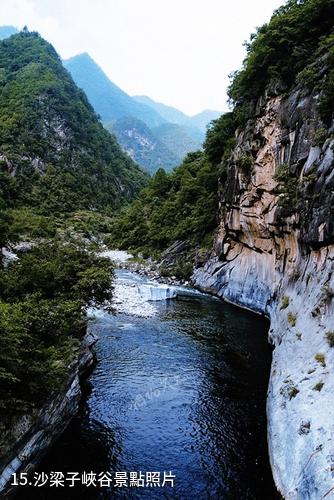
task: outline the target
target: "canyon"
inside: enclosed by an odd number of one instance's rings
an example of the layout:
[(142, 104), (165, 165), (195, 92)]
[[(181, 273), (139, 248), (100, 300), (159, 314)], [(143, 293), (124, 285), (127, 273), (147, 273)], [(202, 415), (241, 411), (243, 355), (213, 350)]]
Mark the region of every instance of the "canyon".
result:
[[(271, 90), (258, 101), (255, 119), (236, 133), (236, 145), (229, 161), (227, 183), (220, 193), (220, 221), (213, 251), (205, 264), (195, 269), (192, 279), (196, 286), (225, 300), (269, 317), (271, 322), (269, 340), (274, 347), (267, 401), (268, 437), (271, 464), (275, 483), (284, 498), (301, 500), (325, 498), (333, 489), (334, 465), (334, 381), (333, 376), (334, 350), (330, 339), (333, 331), (334, 261), (333, 229), (334, 143), (329, 134), (316, 143), (316, 139), (322, 126), (317, 111), (317, 93), (307, 93), (300, 87), (296, 87), (287, 95)], [(282, 164), (286, 170), (285, 183), (292, 174), (298, 183), (299, 196), (296, 204), (288, 187), (281, 187), (277, 172)], [(248, 163), (239, 159), (249, 157)]]

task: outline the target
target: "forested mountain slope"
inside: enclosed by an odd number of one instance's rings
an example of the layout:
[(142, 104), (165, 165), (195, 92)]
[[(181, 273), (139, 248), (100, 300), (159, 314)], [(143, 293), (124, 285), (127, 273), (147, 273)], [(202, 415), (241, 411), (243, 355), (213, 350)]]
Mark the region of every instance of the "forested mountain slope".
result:
[(57, 438), (77, 411), (81, 394), (79, 378), (84, 369), (93, 363), (91, 347), (95, 339), (87, 333), (88, 308), (112, 300), (113, 265), (110, 260), (99, 257), (97, 240), (91, 233), (88, 221), (108, 220), (104, 213), (114, 210), (133, 196), (147, 183), (148, 178), (122, 150), (112, 135), (104, 129), (83, 92), (77, 88), (52, 46), (35, 33), (24, 31), (0, 42), (0, 372), (0, 496), (12, 481), (12, 471), (27, 473), (38, 462), (48, 446)]
[(181, 156), (173, 153), (174, 145), (170, 148), (152, 132), (152, 130), (142, 121), (133, 117), (123, 117), (110, 124), (105, 124), (105, 127), (116, 136), (124, 151), (135, 161), (151, 174), (154, 174), (160, 166), (169, 171), (180, 162)]
[(146, 176), (120, 148), (115, 139), (102, 126), (83, 92), (78, 89), (52, 46), (35, 33), (24, 31), (0, 42), (0, 140), (1, 182), (5, 186), (3, 190), (4, 204), (14, 204), (34, 206), (45, 212), (75, 210), (81, 208), (99, 208), (119, 206), (123, 201), (131, 198), (146, 183)]
[[(108, 130), (115, 134), (124, 151), (128, 153), (131, 158), (150, 173), (154, 173), (161, 166), (169, 170), (180, 162), (185, 154), (194, 149), (200, 148), (204, 138), (204, 134), (200, 128), (171, 124), (151, 106), (141, 102), (130, 96), (113, 83), (88, 54), (81, 54), (63, 62), (65, 66), (69, 71), (77, 85), (85, 91), (90, 102)], [(179, 110), (173, 110), (177, 113), (186, 118)]]

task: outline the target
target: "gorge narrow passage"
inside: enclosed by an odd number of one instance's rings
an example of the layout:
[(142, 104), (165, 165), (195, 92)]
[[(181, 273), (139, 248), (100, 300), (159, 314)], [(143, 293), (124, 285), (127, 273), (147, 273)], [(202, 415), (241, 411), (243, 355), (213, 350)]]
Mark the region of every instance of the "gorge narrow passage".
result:
[[(48, 473), (55, 471), (71, 472), (132, 471), (171, 471), (175, 476), (174, 487), (141, 487), (104, 488), (77, 486), (73, 488), (34, 488), (31, 492), (35, 498), (90, 499), (104, 498), (172, 498), (275, 499), (276, 495), (267, 454), (265, 402), (271, 357), (271, 352), (267, 340), (268, 322), (262, 318), (200, 293), (179, 291), (175, 300), (146, 301), (148, 279), (126, 270), (117, 270), (115, 305), (118, 312), (114, 315), (97, 310), (90, 329), (100, 337), (96, 345), (97, 364), (85, 383), (85, 398), (80, 412), (40, 465), (39, 470)], [(17, 496), (27, 498), (28, 489), (23, 488)]]

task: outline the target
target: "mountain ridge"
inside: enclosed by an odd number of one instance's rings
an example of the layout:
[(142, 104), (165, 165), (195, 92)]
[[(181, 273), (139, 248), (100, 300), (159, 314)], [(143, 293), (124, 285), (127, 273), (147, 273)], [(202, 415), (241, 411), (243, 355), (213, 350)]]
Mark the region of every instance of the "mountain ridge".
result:
[(168, 171), (170, 170), (180, 162), (180, 157), (175, 155), (157, 136), (143, 121), (133, 117), (123, 117), (110, 124), (105, 125), (107, 129), (116, 136), (124, 151), (135, 161), (146, 169), (150, 174), (154, 174), (157, 169), (161, 167)]
[(176, 108), (154, 100), (145, 95), (135, 95), (133, 97), (136, 101), (149, 106), (160, 114), (164, 118), (168, 121), (181, 125), (185, 125), (192, 127), (199, 128), (202, 132), (204, 134), (209, 123), (213, 120), (218, 118), (223, 112), (207, 109), (206, 109), (194, 115), (188, 115)]
[[(103, 71), (86, 52), (63, 62), (65, 67), (69, 71), (79, 87), (85, 91), (90, 102), (108, 130), (115, 134), (124, 151), (140, 165), (152, 173), (162, 166), (169, 170), (182, 162), (183, 156), (193, 149), (200, 149), (205, 135), (199, 128), (186, 125), (177, 125), (169, 122), (150, 106), (138, 102), (123, 91), (111, 81)], [(161, 125), (166, 127), (160, 130)], [(162, 135), (162, 130), (166, 131)]]
[(144, 121), (150, 126), (157, 126), (165, 121), (162, 117), (148, 106), (142, 104), (135, 101), (125, 92), (110, 80), (99, 65), (97, 64), (87, 52), (85, 52), (63, 61), (64, 66), (71, 74), (77, 85), (85, 91), (89, 100), (97, 113), (103, 122), (110, 122), (116, 119), (126, 116), (133, 116)]
[(11, 185), (15, 183), (16, 203), (36, 206), (45, 211), (65, 211), (86, 208), (100, 208), (119, 205), (124, 200), (131, 198), (145, 183), (146, 176), (132, 160), (122, 152), (114, 137), (105, 130), (83, 92), (76, 85), (62, 63), (54, 48), (37, 33), (23, 31), (0, 42), (1, 91), (0, 96), (0, 150), (2, 173), (2, 181)]

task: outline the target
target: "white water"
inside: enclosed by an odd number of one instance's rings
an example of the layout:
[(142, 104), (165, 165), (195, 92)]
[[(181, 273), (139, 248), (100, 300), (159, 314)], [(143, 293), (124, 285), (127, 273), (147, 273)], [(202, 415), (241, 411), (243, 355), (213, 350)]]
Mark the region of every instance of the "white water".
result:
[(172, 299), (176, 298), (178, 294), (178, 287), (175, 287), (148, 281), (136, 274), (126, 270), (116, 270), (116, 278), (114, 288), (112, 304), (117, 312), (145, 317), (150, 317), (155, 315), (157, 310), (153, 302)]
[(171, 299), (176, 298), (178, 294), (178, 288), (174, 286), (170, 286), (162, 284), (150, 283), (146, 283), (141, 285), (137, 287), (139, 295), (143, 298), (144, 301), (157, 301)]
[[(148, 279), (126, 269), (116, 269), (116, 277), (114, 285), (112, 304), (114, 310), (118, 313), (126, 314), (144, 317), (153, 317), (157, 312), (157, 308), (154, 303), (158, 301), (165, 301), (175, 299), (180, 295), (188, 295), (199, 294), (200, 292), (186, 287), (163, 284)], [(99, 255), (109, 258), (117, 265), (125, 263), (133, 256), (125, 251), (115, 250), (106, 250)]]

